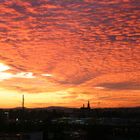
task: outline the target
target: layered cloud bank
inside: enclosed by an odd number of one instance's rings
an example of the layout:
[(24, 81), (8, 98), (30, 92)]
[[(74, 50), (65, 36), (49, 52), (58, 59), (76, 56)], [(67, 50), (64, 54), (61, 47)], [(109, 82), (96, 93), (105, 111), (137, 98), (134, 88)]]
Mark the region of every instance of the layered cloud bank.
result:
[[(139, 4), (138, 0), (104, 0), (100, 1), (96, 0), (16, 0), (1, 0), (0, 3), (0, 83), (1, 92), (5, 92), (5, 97), (15, 92), (18, 94), (27, 94), (28, 100), (28, 106), (62, 105), (67, 106), (75, 106), (77, 107), (85, 101), (90, 100), (93, 106), (97, 107), (140, 106), (140, 55), (139, 22), (138, 18), (139, 14)], [(40, 101), (36, 99), (34, 103), (33, 100), (37, 97)], [(1, 106), (5, 106), (3, 103)], [(4, 98), (0, 100), (5, 100)]]

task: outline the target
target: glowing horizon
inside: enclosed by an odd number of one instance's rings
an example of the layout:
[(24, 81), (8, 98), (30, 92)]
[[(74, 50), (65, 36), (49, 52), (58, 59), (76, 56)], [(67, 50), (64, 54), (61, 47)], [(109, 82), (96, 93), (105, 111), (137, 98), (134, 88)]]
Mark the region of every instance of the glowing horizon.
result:
[(55, 106), (78, 107), (90, 100), (92, 107), (133, 107), (140, 106), (140, 50), (139, 27), (138, 17), (139, 15), (139, 6), (137, 0), (104, 0), (100, 1), (96, 0), (67, 0), (69, 1), (61, 0), (40, 0), (36, 1), (32, 0), (28, 1), (29, 0), (20, 1), (22, 0), (4, 0), (0, 2), (0, 86), (0, 108), (10, 108), (19, 106), (21, 103), (21, 95), (25, 94), (26, 100), (25, 107), (40, 107)]

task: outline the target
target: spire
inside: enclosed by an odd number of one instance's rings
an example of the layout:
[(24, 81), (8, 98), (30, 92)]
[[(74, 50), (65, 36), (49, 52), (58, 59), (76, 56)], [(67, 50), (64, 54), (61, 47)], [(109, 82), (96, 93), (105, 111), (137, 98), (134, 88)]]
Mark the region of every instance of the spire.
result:
[(90, 102), (88, 100), (87, 108), (90, 109)]
[(83, 103), (83, 108), (85, 108), (85, 105)]

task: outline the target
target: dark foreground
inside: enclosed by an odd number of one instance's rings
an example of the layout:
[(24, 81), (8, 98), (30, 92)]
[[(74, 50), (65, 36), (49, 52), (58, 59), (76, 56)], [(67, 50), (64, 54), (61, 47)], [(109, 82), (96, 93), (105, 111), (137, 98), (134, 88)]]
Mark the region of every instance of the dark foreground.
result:
[(28, 109), (0, 110), (0, 140), (140, 140), (140, 108), (135, 109), (111, 109), (99, 110), (67, 109), (50, 109), (52, 110), (44, 109)]

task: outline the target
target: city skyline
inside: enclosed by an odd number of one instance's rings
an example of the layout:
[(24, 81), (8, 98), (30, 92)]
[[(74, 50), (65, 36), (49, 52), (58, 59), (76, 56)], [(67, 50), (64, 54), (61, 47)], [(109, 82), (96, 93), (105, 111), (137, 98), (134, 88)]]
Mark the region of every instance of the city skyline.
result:
[(21, 97), (24, 93), (26, 99), (25, 102), (26, 107), (39, 107), (56, 106), (77, 107), (81, 107), (84, 102), (90, 101), (92, 107), (98, 107), (102, 108), (107, 107), (133, 107), (140, 106), (140, 54), (139, 23), (138, 19), (139, 13), (139, 2), (136, 0), (104, 0), (100, 1), (96, 0), (41, 0), (22, 0), (2, 0), (0, 3), (0, 108), (8, 108), (19, 107), (21, 104)]

